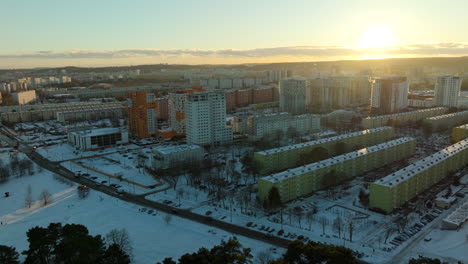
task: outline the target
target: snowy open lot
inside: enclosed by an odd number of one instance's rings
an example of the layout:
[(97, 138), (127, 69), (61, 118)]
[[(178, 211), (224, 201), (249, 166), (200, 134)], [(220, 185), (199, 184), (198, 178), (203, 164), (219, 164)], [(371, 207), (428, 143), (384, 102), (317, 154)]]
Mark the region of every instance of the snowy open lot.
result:
[[(114, 228), (123, 228), (127, 229), (132, 240), (134, 251), (134, 263), (140, 264), (153, 263), (167, 257), (177, 258), (184, 253), (197, 251), (201, 247), (211, 247), (232, 236), (226, 232), (173, 216), (169, 224), (164, 221), (164, 214), (155, 211), (151, 214), (140, 212), (139, 207), (91, 190), (89, 197), (83, 200), (77, 197), (76, 185), (71, 186), (56, 180), (47, 170), (33, 175), (10, 179), (7, 183), (0, 184), (0, 193), (11, 191), (11, 197), (5, 198), (0, 198), (0, 219), (5, 225), (0, 225), (0, 244), (15, 246), (20, 253), (27, 248), (26, 231), (35, 226), (46, 226), (52, 222), (71, 223), (82, 224), (88, 227), (91, 233), (104, 235)], [(244, 246), (252, 248), (254, 257), (260, 252), (270, 251), (270, 245), (245, 238), (238, 237)], [(40, 192), (45, 189), (53, 194), (53, 202), (44, 207), (37, 201)], [(25, 195), (30, 184), (35, 202), (30, 208), (25, 208)], [(1, 157), (4, 163), (8, 162), (8, 158), (3, 152)]]

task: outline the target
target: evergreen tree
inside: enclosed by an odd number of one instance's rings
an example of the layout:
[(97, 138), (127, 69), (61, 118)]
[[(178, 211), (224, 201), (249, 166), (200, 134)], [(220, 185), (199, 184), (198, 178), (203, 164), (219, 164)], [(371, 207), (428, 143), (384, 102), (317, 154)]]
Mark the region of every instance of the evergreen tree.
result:
[(19, 263), (18, 259), (19, 255), (15, 248), (3, 245), (0, 245), (0, 263), (5, 264), (19, 264)]

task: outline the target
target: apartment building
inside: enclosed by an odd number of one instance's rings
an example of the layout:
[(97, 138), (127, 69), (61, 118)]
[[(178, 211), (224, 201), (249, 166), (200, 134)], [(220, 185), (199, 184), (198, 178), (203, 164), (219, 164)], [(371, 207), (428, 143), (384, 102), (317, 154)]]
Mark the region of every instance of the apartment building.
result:
[(468, 122), (468, 111), (460, 111), (462, 112), (457, 112), (443, 115), (435, 116), (424, 119), (424, 125), (429, 127), (432, 131), (440, 131), (450, 129), (456, 126), (464, 124)]
[(371, 81), (371, 108), (373, 112), (385, 114), (394, 113), (402, 110), (408, 108), (408, 97), (409, 83), (406, 77), (398, 76), (388, 77), (376, 78)]
[(271, 189), (275, 187), (278, 189), (282, 202), (287, 202), (337, 183), (353, 178), (366, 172), (408, 157), (415, 154), (416, 142), (414, 138), (404, 137), (348, 153), (328, 159), (292, 169), (291, 169), (265, 177), (259, 179), (258, 186), (258, 198), (262, 201), (266, 199)]
[(316, 108), (343, 108), (352, 105), (364, 105), (370, 103), (370, 83), (367, 76), (357, 76), (353, 77), (339, 77), (319, 78), (308, 80), (307, 96), (307, 105)]
[(157, 111), (156, 98), (153, 93), (148, 93), (145, 91), (128, 91), (126, 95), (130, 101), (130, 105), (127, 110), (128, 114), (128, 118), (129, 128), (131, 135), (140, 138), (146, 138), (154, 136), (157, 134)]
[(283, 147), (257, 152), (254, 153), (254, 160), (258, 163), (261, 168), (260, 174), (266, 174), (295, 167), (303, 154), (308, 153), (314, 149), (320, 147), (326, 149), (329, 155), (334, 156), (337, 152), (336, 144), (343, 143), (346, 151), (350, 151), (381, 143), (394, 137), (394, 129), (391, 127), (380, 127), (341, 135), (307, 142)]
[(225, 94), (222, 92), (201, 92), (188, 95), (185, 107), (186, 119), (186, 130), (187, 142), (188, 144), (209, 145), (219, 145), (232, 142), (233, 136), (232, 127), (226, 125), (226, 111)]
[(422, 120), (426, 118), (443, 114), (447, 113), (449, 109), (445, 107), (437, 107), (435, 108), (425, 109), (414, 111), (392, 114), (375, 116), (364, 118), (362, 120), (362, 126), (367, 129), (383, 126), (389, 125), (389, 123), (404, 125), (410, 122), (416, 122)]
[(36, 91), (34, 90), (29, 90), (31, 91), (16, 92), (11, 94), (14, 101), (21, 105), (27, 104), (35, 101), (36, 99)]
[(281, 131), (285, 135), (291, 129), (293, 129), (302, 135), (320, 130), (320, 116), (318, 115), (306, 114), (294, 116), (288, 113), (285, 112), (279, 113), (255, 115), (247, 118), (247, 132), (251, 140), (256, 140), (273, 135), (279, 131)]
[(452, 173), (460, 169), (468, 164), (468, 140), (464, 139), (436, 153), (418, 161), (375, 182), (370, 185), (370, 202), (369, 207), (381, 210), (386, 213), (390, 213), (395, 209), (403, 205), (407, 202), (412, 199)]
[(171, 93), (169, 93), (168, 98), (169, 123), (169, 124), (176, 135), (186, 135), (186, 127), (185, 108), (188, 94), (206, 91), (204, 89), (197, 87), (192, 87), (194, 88)]
[(441, 76), (437, 78), (435, 86), (435, 103), (437, 106), (454, 107), (458, 107), (458, 99), (460, 92), (462, 81), (460, 77), (454, 76)]
[(172, 146), (168, 146), (158, 147), (152, 151), (152, 166), (154, 170), (175, 168), (189, 165), (198, 164), (202, 161), (204, 156), (204, 152), (203, 148), (197, 145), (176, 145)]
[(306, 97), (307, 83), (306, 79), (302, 78), (291, 78), (289, 79), (285, 79), (280, 81), (279, 91), (280, 103), (280, 109), (282, 112), (286, 112), (290, 113), (294, 115), (301, 114), (305, 113), (306, 109)]

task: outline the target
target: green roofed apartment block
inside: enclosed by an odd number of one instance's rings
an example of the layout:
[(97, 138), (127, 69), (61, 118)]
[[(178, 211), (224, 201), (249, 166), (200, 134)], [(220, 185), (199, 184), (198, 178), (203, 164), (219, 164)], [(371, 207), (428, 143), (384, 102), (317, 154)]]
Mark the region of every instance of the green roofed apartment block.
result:
[(452, 133), (452, 140), (454, 143), (465, 139), (468, 138), (468, 124), (466, 124), (461, 126), (453, 128)]
[[(319, 148), (322, 148), (326, 150), (328, 157), (381, 143), (391, 139), (394, 137), (394, 128), (386, 126), (388, 127), (383, 127), (360, 131), (322, 139), (307, 142), (258, 152), (254, 152), (254, 161), (258, 164), (260, 173), (263, 175), (299, 166), (299, 162), (302, 157), (311, 153)], [(341, 153), (338, 153), (338, 148), (340, 148)], [(314, 161), (312, 160), (306, 164)]]
[(384, 115), (369, 117), (362, 119), (362, 126), (367, 129), (374, 128), (382, 126), (393, 125), (397, 124), (402, 125), (407, 123), (419, 121), (424, 119), (430, 117), (447, 113), (449, 109), (445, 107), (438, 107), (436, 108), (424, 109), (415, 111), (399, 113)]
[(468, 122), (468, 111), (460, 111), (462, 112), (458, 112), (442, 115), (431, 117), (424, 120), (424, 126), (428, 126), (433, 132), (436, 131), (441, 131), (453, 128), (453, 127), (458, 126), (464, 124)]
[(407, 202), (432, 186), (444, 178), (468, 164), (468, 140), (465, 139), (442, 150), (434, 154), (416, 162), (371, 184), (370, 189), (370, 208), (379, 209), (386, 213), (390, 213), (395, 209), (403, 205)]
[(362, 149), (328, 159), (267, 176), (259, 179), (258, 186), (258, 197), (262, 202), (267, 199), (270, 191), (273, 187), (277, 187), (282, 202), (286, 202), (338, 183), (357, 176), (366, 172), (405, 158), (415, 154), (416, 141), (412, 138), (404, 137)]

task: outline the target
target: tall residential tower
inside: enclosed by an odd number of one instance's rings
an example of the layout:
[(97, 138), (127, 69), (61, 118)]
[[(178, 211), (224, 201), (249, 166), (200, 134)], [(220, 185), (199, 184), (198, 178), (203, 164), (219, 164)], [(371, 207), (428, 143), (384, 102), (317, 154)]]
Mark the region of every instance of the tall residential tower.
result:
[(457, 107), (458, 103), (458, 99), (460, 91), (461, 85), (461, 81), (460, 77), (454, 76), (439, 76), (437, 80), (435, 87), (435, 101), (437, 106)]

